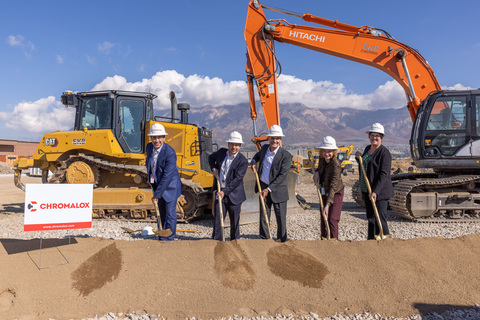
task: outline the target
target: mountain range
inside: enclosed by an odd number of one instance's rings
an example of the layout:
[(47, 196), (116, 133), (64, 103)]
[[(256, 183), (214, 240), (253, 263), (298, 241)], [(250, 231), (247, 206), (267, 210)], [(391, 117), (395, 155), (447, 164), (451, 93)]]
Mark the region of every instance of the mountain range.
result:
[[(408, 144), (412, 123), (407, 107), (396, 109), (362, 110), (350, 108), (328, 109), (311, 108), (300, 103), (293, 104), (280, 104), (280, 123), (285, 136), (282, 143), (294, 146), (318, 145), (325, 136), (329, 135), (335, 138), (338, 144), (355, 143), (369, 144), (365, 132), (374, 123), (380, 123), (384, 126), (386, 135), (384, 144)], [(211, 107), (192, 107), (189, 112), (189, 123), (195, 123), (213, 131), (213, 141), (224, 147), (231, 131), (237, 131), (242, 134), (244, 142), (248, 143), (253, 135), (253, 123), (250, 117), (250, 108), (248, 104), (241, 104), (233, 106)], [(257, 132), (266, 134), (267, 128), (262, 111), (257, 109)]]

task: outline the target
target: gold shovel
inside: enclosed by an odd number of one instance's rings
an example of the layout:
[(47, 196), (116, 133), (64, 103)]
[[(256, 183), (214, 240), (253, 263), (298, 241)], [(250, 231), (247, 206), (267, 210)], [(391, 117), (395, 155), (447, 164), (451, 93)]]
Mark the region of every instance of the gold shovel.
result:
[[(379, 227), (379, 234), (374, 236), (376, 240), (382, 240), (387, 238), (383, 233), (383, 229), (379, 215), (377, 209), (376, 204), (373, 198), (370, 198), (373, 207), (376, 220)], [(359, 165), (360, 167), (366, 183), (369, 196), (370, 196), (372, 192), (371, 189), (369, 181), (366, 175), (365, 170), (363, 165), (363, 161), (361, 157), (359, 157)]]
[(221, 234), (222, 241), (225, 241), (224, 222), (223, 208), (222, 201), (222, 196), (221, 198), (218, 194), (221, 190), (221, 188), (219, 180), (219, 176), (220, 175), (216, 174), (217, 185), (217, 189), (218, 203), (220, 216)]
[(268, 232), (268, 235), (269, 239), (272, 239), (270, 230), (270, 226), (267, 214), (265, 203), (264, 201), (265, 201), (261, 194), (262, 189), (261, 188), (260, 181), (256, 170), (254, 168), (253, 172), (254, 171), (256, 178), (258, 188), (259, 192), (260, 201), (262, 205), (263, 210)]
[[(172, 233), (173, 232), (169, 229), (163, 230), (161, 223), (161, 219), (158, 204), (158, 198), (156, 203), (155, 201), (154, 204), (154, 205), (157, 218), (157, 226), (158, 228), (157, 232), (153, 232), (158, 236), (163, 237), (167, 237), (171, 235)], [(152, 193), (154, 196), (154, 191), (152, 186)]]
[(327, 217), (325, 214), (323, 214), (324, 209), (322, 196), (320, 191), (318, 181), (317, 181), (316, 185), (318, 197), (319, 197), (320, 211), (321, 216), (323, 216), (324, 221), (327, 231), (327, 235), (326, 239), (329, 240), (331, 239), (330, 234), (330, 230)]

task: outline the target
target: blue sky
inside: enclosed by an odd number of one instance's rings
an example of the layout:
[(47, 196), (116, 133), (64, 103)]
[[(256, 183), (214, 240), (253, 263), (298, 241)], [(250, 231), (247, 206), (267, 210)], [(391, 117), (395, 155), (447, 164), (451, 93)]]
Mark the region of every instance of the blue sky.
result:
[[(200, 1), (188, 0), (166, 1), (11, 1), (0, 10), (0, 90), (2, 99), (0, 103), (0, 139), (39, 140), (45, 132), (70, 128), (73, 122), (72, 112), (59, 104), (59, 98), (64, 90), (81, 91), (116, 87), (124, 89), (151, 89), (160, 95), (156, 110), (168, 107), (166, 94), (174, 89), (182, 102), (188, 102), (193, 106), (235, 104), (249, 102), (245, 82), (245, 46), (243, 34), (248, 0)], [(377, 2), (302, 0), (297, 1), (267, 0), (262, 3), (299, 13), (308, 13), (357, 26), (366, 25), (385, 29), (398, 40), (415, 48), (427, 59), (443, 87), (480, 88), (480, 37), (478, 33), (478, 17), (480, 2), (474, 0), (462, 1), (427, 1)], [(297, 100), (313, 107), (332, 108), (346, 106), (363, 107), (403, 107), (406, 103), (403, 93), (389, 76), (374, 68), (285, 44), (276, 44), (276, 51), (282, 65), (283, 82), (291, 85), (280, 85), (280, 102), (294, 102), (287, 91), (293, 88), (306, 91), (321, 87), (328, 93), (322, 98), (309, 96), (307, 92)], [(307, 25), (302, 19), (266, 10), (267, 18), (283, 18), (291, 23)], [(377, 100), (377, 95), (390, 97)], [(315, 98), (325, 103), (315, 104)]]

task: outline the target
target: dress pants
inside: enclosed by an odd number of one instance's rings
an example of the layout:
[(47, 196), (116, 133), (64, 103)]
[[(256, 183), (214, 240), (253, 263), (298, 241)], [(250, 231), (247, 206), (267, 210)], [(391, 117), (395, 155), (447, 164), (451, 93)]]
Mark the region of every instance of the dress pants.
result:
[[(338, 239), (338, 226), (341, 214), (343, 202), (344, 193), (344, 189), (341, 190), (334, 195), (334, 200), (333, 204), (329, 207), (328, 222), (330, 230), (330, 234), (331, 238), (335, 238)], [(327, 231), (325, 226), (325, 222), (323, 217), (321, 217), (321, 236), (327, 239)], [(326, 205), (327, 197), (325, 194), (322, 198), (324, 206)]]
[[(363, 199), (366, 206), (366, 212), (368, 223), (368, 229), (367, 240), (374, 240), (375, 238), (374, 236), (379, 234), (380, 231), (376, 220), (374, 211), (372, 203), (369, 197), (368, 193), (362, 192)], [(375, 202), (379, 216), (382, 226), (384, 235), (388, 235), (389, 231), (386, 219), (386, 213), (388, 206), (388, 200), (378, 200)]]
[[(176, 233), (177, 219), (176, 208), (177, 200), (172, 201), (167, 203), (163, 198), (158, 198), (158, 206), (159, 208), (162, 227), (165, 230), (170, 229), (172, 233), (169, 237), (160, 237), (160, 240), (167, 241), (173, 241)], [(155, 191), (156, 186), (155, 183), (153, 186)]]
[[(225, 218), (228, 211), (230, 222), (230, 240), (234, 240), (239, 239), (240, 235), (239, 230), (239, 224), (241, 209), (241, 204), (233, 204), (229, 199), (227, 195), (222, 201), (223, 218)], [(218, 199), (216, 199), (214, 203), (214, 221), (212, 239), (222, 241), (221, 232), (222, 232), (221, 228), (220, 215), (218, 203)]]
[[(267, 212), (267, 216), (270, 223), (271, 219), (271, 208), (273, 204), (273, 206), (277, 223), (277, 240), (283, 242), (287, 241), (286, 221), (287, 205), (287, 201), (276, 203), (271, 199), (271, 194), (269, 193), (265, 199), (265, 205)], [(260, 202), (260, 235), (262, 239), (269, 239), (268, 231), (262, 206)], [(262, 182), (260, 182), (262, 190), (269, 186)]]

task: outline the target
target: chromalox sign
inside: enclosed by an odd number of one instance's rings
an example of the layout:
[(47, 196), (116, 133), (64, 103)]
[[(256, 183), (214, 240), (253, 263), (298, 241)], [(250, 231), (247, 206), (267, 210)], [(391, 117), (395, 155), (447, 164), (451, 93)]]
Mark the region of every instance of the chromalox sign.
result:
[(25, 204), (24, 231), (46, 231), (66, 229), (74, 229), (91, 228), (92, 224), (92, 210), (93, 188), (93, 184), (26, 184)]

